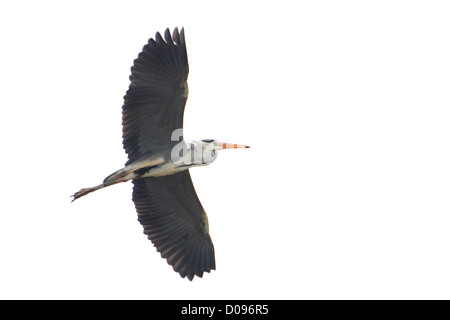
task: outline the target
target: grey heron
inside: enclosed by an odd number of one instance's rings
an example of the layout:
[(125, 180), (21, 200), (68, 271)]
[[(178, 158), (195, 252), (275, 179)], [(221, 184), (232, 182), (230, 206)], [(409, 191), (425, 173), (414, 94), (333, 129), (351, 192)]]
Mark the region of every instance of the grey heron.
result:
[(183, 138), (183, 116), (188, 93), (187, 83), (189, 68), (183, 27), (180, 33), (176, 27), (172, 35), (167, 28), (163, 38), (159, 32), (143, 48), (131, 69), (130, 84), (125, 96), (122, 111), (123, 146), (128, 156), (128, 160), (123, 168), (106, 177), (102, 183), (94, 187), (81, 189), (73, 195), (73, 201), (94, 191), (122, 182), (131, 180), (134, 186), (132, 196), (138, 215), (138, 220), (142, 225), (145, 233), (160, 253), (180, 276), (192, 280), (195, 276), (202, 277), (204, 272), (215, 270), (215, 258), (213, 244), (209, 234), (208, 219), (195, 191), (188, 168), (207, 165), (213, 162), (217, 156), (217, 151), (224, 149), (248, 148), (248, 146), (220, 142), (212, 139), (206, 139), (199, 141), (188, 141)]

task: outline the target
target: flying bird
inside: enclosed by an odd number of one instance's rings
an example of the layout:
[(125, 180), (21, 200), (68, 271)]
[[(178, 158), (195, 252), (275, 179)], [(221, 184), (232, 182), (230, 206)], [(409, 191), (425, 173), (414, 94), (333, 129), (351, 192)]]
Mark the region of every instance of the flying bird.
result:
[(218, 150), (227, 149), (249, 148), (248, 146), (221, 142), (211, 139), (196, 141), (185, 140), (183, 134), (183, 118), (186, 101), (188, 97), (188, 86), (187, 82), (189, 70), (185, 39), (184, 28), (179, 32), (176, 27), (172, 34), (166, 29), (163, 38), (159, 32), (146, 43), (131, 69), (130, 84), (125, 96), (122, 111), (123, 146), (128, 156), (128, 160), (123, 168), (106, 177), (102, 183), (94, 187), (81, 189), (73, 195), (73, 201), (94, 191), (122, 182), (131, 180), (134, 186), (132, 198), (138, 214), (138, 220), (142, 225), (146, 234), (158, 251), (181, 277), (191, 280), (196, 276), (202, 277), (204, 272), (215, 270), (215, 257), (213, 244), (209, 234), (208, 219), (195, 191), (188, 168), (207, 165), (216, 160)]

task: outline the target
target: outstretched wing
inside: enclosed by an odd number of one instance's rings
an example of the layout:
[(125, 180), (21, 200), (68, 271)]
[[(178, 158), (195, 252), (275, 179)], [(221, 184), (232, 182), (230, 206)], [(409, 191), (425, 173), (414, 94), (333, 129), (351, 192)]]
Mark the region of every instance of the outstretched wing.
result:
[(180, 32), (175, 27), (172, 37), (168, 28), (165, 32), (163, 39), (160, 33), (156, 33), (155, 39), (150, 39), (136, 59), (131, 69), (132, 73), (130, 77), (131, 83), (124, 99), (122, 123), (123, 127), (123, 145), (129, 158), (127, 165), (144, 155), (153, 153), (159, 150), (170, 150), (179, 141), (171, 141), (172, 132), (176, 129), (183, 129), (183, 117), (185, 105), (188, 95), (187, 79), (189, 70), (185, 40), (184, 29)]
[(202, 277), (203, 273), (215, 269), (214, 248), (209, 233), (207, 216), (197, 196), (188, 169), (177, 174), (166, 176), (133, 180), (133, 200), (138, 213), (138, 219), (144, 228), (144, 232), (152, 242), (158, 251), (181, 277), (188, 277), (191, 281), (194, 276)]

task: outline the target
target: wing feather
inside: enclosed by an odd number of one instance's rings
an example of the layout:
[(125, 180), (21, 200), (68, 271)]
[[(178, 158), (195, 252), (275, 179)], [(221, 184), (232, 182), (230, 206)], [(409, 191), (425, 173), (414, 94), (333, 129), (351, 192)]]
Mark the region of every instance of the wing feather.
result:
[(142, 50), (131, 69), (130, 85), (124, 98), (124, 104), (122, 109), (123, 145), (128, 157), (127, 165), (145, 155), (151, 154), (161, 150), (170, 150), (179, 141), (171, 141), (172, 132), (176, 129), (183, 129), (183, 115), (188, 93), (187, 79), (189, 70), (184, 33), (184, 28), (180, 33), (176, 27), (171, 37), (169, 29), (164, 32), (165, 41), (160, 33), (156, 33), (155, 38), (149, 40)]
[(191, 281), (194, 276), (202, 277), (204, 272), (209, 272), (215, 269), (214, 247), (210, 237), (207, 216), (197, 196), (188, 170), (173, 175), (133, 180), (133, 198), (138, 214), (138, 219), (144, 228), (144, 232), (152, 242), (163, 258), (183, 277), (188, 277)]

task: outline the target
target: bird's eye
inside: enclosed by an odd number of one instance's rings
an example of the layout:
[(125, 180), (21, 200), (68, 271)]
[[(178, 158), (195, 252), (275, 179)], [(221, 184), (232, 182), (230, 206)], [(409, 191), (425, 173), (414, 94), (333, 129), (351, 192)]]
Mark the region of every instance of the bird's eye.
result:
[(210, 143), (216, 140), (213, 139), (203, 139), (202, 141), (206, 143)]

